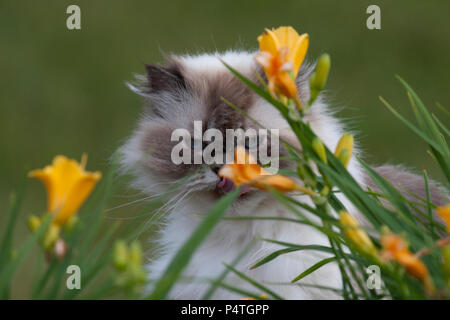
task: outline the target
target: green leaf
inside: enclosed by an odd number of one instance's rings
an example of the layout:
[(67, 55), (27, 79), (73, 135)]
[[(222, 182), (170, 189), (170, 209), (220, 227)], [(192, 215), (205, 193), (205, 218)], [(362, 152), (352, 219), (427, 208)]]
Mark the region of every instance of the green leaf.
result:
[(10, 259), (12, 247), (13, 234), (17, 221), (19, 214), (20, 207), (22, 203), (25, 192), (26, 187), (26, 183), (24, 180), (17, 196), (13, 193), (10, 198), (10, 203), (8, 215), (8, 221), (5, 225), (4, 235), (0, 243), (0, 270), (3, 265)]
[(47, 216), (43, 221), (40, 227), (36, 231), (31, 234), (22, 246), (18, 251), (16, 256), (11, 260), (4, 265), (2, 267), (0, 274), (0, 292), (4, 292), (3, 291), (7, 285), (8, 286), (12, 279), (12, 277), (25, 258), (31, 250), (38, 242), (41, 238), (47, 229), (51, 222), (52, 218), (51, 216)]
[(281, 297), (271, 290), (263, 285), (252, 279), (241, 272), (240, 272), (231, 266), (226, 264), (224, 265), (231, 270), (234, 273), (244, 280), (251, 284), (255, 287), (261, 290), (274, 298), (274, 299), (279, 300), (283, 300)]
[(274, 252), (273, 252), (253, 265), (250, 269), (254, 269), (259, 267), (275, 259), (281, 255), (293, 252), (304, 250), (310, 250), (321, 251), (325, 252), (332, 253), (332, 252), (331, 248), (325, 246), (319, 245), (294, 245), (294, 246), (283, 249), (278, 250)]
[[(225, 268), (225, 270), (212, 282), (211, 286), (202, 298), (201, 300), (209, 300), (219, 286), (219, 284), (223, 282), (230, 270), (229, 268)], [(255, 243), (255, 239), (246, 246), (244, 248), (238, 255), (231, 263), (230, 266), (235, 267), (239, 262), (248, 252)]]
[(331, 257), (322, 260), (312, 266), (303, 272), (291, 281), (293, 283), (294, 283), (302, 279), (318, 269), (327, 264), (331, 262), (336, 261), (336, 257)]
[(379, 96), (380, 101), (399, 119), (413, 131), (419, 136), (426, 142), (432, 146), (438, 149), (440, 148), (438, 144), (430, 138), (422, 131), (407, 120), (396, 111), (384, 98), (380, 97)]
[(223, 288), (236, 293), (240, 294), (244, 297), (246, 298), (248, 297), (253, 298), (257, 300), (267, 300), (260, 295), (240, 288), (235, 287), (223, 282), (216, 282), (212, 281), (212, 283)]

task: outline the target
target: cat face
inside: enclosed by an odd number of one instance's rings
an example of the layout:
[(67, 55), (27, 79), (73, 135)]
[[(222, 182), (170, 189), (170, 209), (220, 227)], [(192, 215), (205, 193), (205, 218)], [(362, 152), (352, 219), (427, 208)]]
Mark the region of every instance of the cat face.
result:
[[(134, 174), (136, 187), (149, 194), (161, 194), (172, 188), (176, 189), (179, 183), (184, 191), (188, 189), (191, 194), (201, 191), (204, 200), (208, 198), (212, 200), (216, 199), (224, 193), (223, 183), (216, 173), (221, 165), (213, 165), (185, 163), (175, 164), (172, 158), (172, 150), (180, 142), (171, 140), (174, 129), (185, 129), (194, 137), (194, 122), (202, 122), (202, 130), (217, 129), (226, 137), (226, 129), (260, 129), (257, 125), (243, 114), (228, 105), (223, 98), (268, 129), (278, 129), (282, 139), (295, 141), (285, 121), (274, 107), (267, 103), (250, 90), (225, 67), (222, 60), (253, 81), (257, 81), (256, 73), (263, 76), (262, 72), (254, 62), (252, 53), (229, 52), (220, 56), (210, 55), (170, 57), (165, 65), (146, 65), (147, 73), (139, 85), (129, 85), (132, 90), (145, 97), (146, 105), (138, 126), (129, 140), (122, 149), (122, 163), (124, 168), (131, 169)], [(253, 190), (240, 197), (242, 201), (256, 196), (260, 191)], [(306, 93), (301, 79), (305, 72), (300, 72), (298, 83), (301, 95)], [(196, 144), (194, 140), (190, 150), (193, 159), (197, 147), (202, 148), (203, 144)], [(271, 139), (264, 140), (269, 154)], [(278, 152), (280, 157), (286, 156), (286, 151), (282, 148)], [(281, 162), (279, 166), (287, 166), (286, 162)]]

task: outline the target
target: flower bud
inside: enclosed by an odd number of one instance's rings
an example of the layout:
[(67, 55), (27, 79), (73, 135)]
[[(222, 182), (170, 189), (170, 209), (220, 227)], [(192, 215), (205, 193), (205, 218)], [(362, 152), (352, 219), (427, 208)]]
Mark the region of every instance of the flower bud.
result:
[(450, 203), (446, 205), (441, 207), (437, 207), (437, 211), (441, 218), (445, 221), (447, 229), (447, 233), (449, 233), (450, 235)]
[(316, 99), (319, 93), (324, 89), (328, 77), (329, 69), (330, 71), (331, 60), (329, 55), (325, 53), (321, 55), (317, 63), (315, 72), (310, 76), (310, 97), (309, 104), (312, 104)]
[(448, 285), (450, 286), (450, 245), (446, 245), (442, 250), (443, 262), (443, 266), (444, 275)]
[(72, 231), (75, 226), (76, 226), (79, 221), (79, 220), (78, 216), (75, 215), (70, 217), (65, 225), (65, 230), (68, 232)]
[(312, 142), (312, 147), (313, 149), (322, 161), (326, 164), (327, 164), (327, 159), (324, 145), (320, 139), (316, 137)]
[(138, 286), (145, 283), (146, 281), (146, 273), (144, 269), (143, 269), (141, 265), (131, 265), (129, 270), (131, 278), (130, 280), (132, 280), (130, 284), (133, 286)]
[(330, 56), (326, 53), (325, 53), (320, 56), (320, 57), (317, 63), (316, 69), (313, 78), (311, 78), (311, 87), (319, 91), (323, 90), (325, 86), (328, 76), (330, 68), (331, 62)]
[(314, 173), (310, 171), (310, 169), (306, 166), (302, 164), (299, 164), (297, 168), (297, 172), (300, 178), (306, 186), (315, 187), (316, 185), (316, 181)]
[(120, 240), (116, 242), (114, 249), (114, 256), (113, 260), (115, 267), (119, 270), (125, 270), (127, 266), (129, 257), (129, 254), (128, 249), (126, 243), (122, 240)]
[(340, 222), (343, 227), (343, 232), (354, 246), (360, 251), (373, 257), (378, 257), (378, 251), (369, 237), (366, 232), (361, 229), (356, 219), (346, 211), (340, 211)]
[(59, 238), (60, 232), (60, 226), (52, 223), (49, 227), (43, 240), (43, 245), (44, 249), (48, 250), (52, 249), (55, 243)]
[(53, 251), (56, 257), (61, 261), (62, 261), (67, 253), (68, 247), (66, 242), (62, 239), (58, 239), (55, 243), (53, 249)]
[(345, 167), (347, 167), (351, 158), (353, 149), (354, 140), (353, 135), (347, 133), (343, 135), (339, 141), (335, 151), (335, 155)]
[(40, 226), (42, 222), (40, 218), (34, 215), (31, 215), (28, 219), (28, 225), (29, 229), (33, 232), (37, 230)]
[(136, 241), (131, 244), (129, 253), (130, 257), (129, 256), (130, 261), (133, 265), (140, 266), (142, 263), (142, 250), (141, 246), (139, 242)]

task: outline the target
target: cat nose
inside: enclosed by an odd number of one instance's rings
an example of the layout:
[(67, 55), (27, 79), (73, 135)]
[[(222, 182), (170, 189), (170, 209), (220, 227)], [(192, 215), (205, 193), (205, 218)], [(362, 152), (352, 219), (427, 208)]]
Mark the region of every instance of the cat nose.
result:
[(213, 164), (212, 166), (211, 164), (211, 169), (214, 173), (218, 174), (219, 171), (222, 166), (222, 165)]

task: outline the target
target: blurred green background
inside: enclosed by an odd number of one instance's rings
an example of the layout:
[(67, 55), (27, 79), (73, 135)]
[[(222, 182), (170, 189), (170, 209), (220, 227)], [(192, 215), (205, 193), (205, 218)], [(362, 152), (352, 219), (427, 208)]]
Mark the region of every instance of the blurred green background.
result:
[[(440, 179), (437, 168), (427, 154), (425, 145), (390, 113), (377, 98), (382, 95), (403, 113), (411, 114), (405, 92), (393, 76), (398, 73), (409, 82), (433, 111), (435, 102), (450, 106), (450, 34), (450, 1), (397, 0), (393, 1), (325, 1), (321, 0), (269, 1), (262, 0), (248, 1), (128, 1), (84, 0), (32, 1), (0, 0), (0, 213), (0, 226), (3, 226), (9, 193), (18, 187), (29, 169), (40, 168), (49, 163), (57, 153), (79, 159), (83, 151), (89, 154), (88, 169), (105, 171), (112, 153), (130, 133), (141, 110), (141, 99), (126, 88), (124, 82), (133, 79), (133, 73), (144, 72), (143, 63), (161, 62), (161, 52), (192, 53), (233, 48), (256, 49), (256, 37), (266, 27), (291, 25), (301, 32), (308, 32), (311, 40), (308, 57), (315, 60), (321, 52), (328, 52), (332, 58), (332, 71), (327, 85), (331, 102), (342, 109), (337, 114), (348, 121), (349, 127), (359, 133), (357, 137), (370, 163), (401, 163), (418, 169), (427, 168), (433, 178)], [(28, 213), (42, 213), (45, 209), (44, 190), (37, 181), (31, 181), (22, 212), (23, 221)], [(69, 31), (66, 27), (66, 7), (77, 3), (81, 8), (82, 30)], [(367, 30), (366, 25), (366, 9), (371, 3), (381, 6), (381, 30)], [(23, 229), (19, 235), (28, 233), (23, 222)]]

